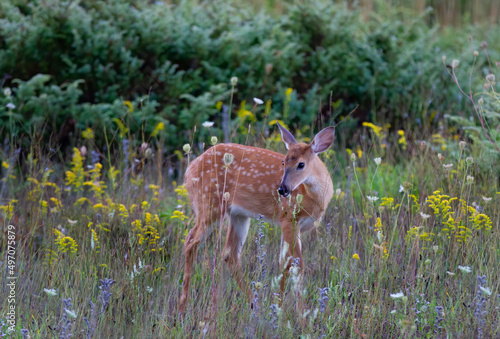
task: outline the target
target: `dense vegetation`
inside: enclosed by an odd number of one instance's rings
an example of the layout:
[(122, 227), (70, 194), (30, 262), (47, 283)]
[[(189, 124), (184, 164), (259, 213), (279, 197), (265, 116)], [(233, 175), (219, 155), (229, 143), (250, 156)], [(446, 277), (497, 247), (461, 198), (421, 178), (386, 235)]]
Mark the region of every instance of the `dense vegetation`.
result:
[[(0, 206), (0, 295), (7, 295), (11, 265), (17, 277), (16, 299), (17, 321), (13, 338), (82, 337), (89, 338), (214, 337), (337, 337), (390, 338), (499, 337), (500, 201), (500, 96), (496, 92), (500, 57), (498, 27), (430, 27), (428, 14), (387, 7), (366, 17), (361, 10), (321, 2), (283, 4), (278, 14), (239, 3), (216, 2), (202, 5), (114, 1), (18, 1), (0, 2), (0, 73), (3, 77), (0, 94), (1, 171)], [(337, 124), (335, 145), (320, 156), (331, 173), (336, 192), (320, 227), (304, 236), (304, 310), (295, 311), (294, 280), (290, 279), (284, 296), (278, 294), (280, 230), (275, 224), (253, 221), (243, 255), (245, 273), (256, 295), (252, 306), (247, 303), (220, 258), (221, 246), (218, 226), (198, 251), (188, 311), (182, 317), (177, 309), (183, 276), (183, 242), (195, 219), (181, 177), (188, 163), (210, 145), (226, 140), (286, 152), (275, 124), (278, 120), (289, 126), (299, 140), (306, 141), (323, 126)], [(0, 338), (9, 332), (7, 297), (0, 300)], [(15, 260), (9, 257), (8, 242), (15, 240)]]
[[(116, 1), (67, 2), (57, 1), (4, 2), (0, 3), (0, 72), (3, 76), (2, 88), (12, 88), (13, 110), (8, 109), (2, 96), (0, 108), (2, 135), (10, 134), (26, 145), (34, 131), (43, 131), (43, 140), (67, 146), (77, 144), (67, 136), (76, 136), (87, 127), (112, 130), (119, 125), (115, 118), (130, 126), (130, 132), (141, 132), (147, 138), (159, 122), (164, 122), (166, 150), (170, 152), (193, 140), (193, 127), (207, 120), (218, 122), (210, 132), (221, 137), (221, 101), (239, 109), (240, 126), (252, 121), (244, 112), (250, 109), (253, 96), (272, 101), (272, 109), (255, 111), (258, 121), (283, 120), (296, 129), (314, 123), (333, 123), (356, 107), (354, 117), (380, 123), (390, 122), (393, 127), (423, 128), (436, 127), (437, 119), (448, 113), (463, 109), (464, 100), (457, 100), (456, 90), (441, 62), (442, 54), (470, 62), (473, 49), (480, 49), (480, 42), (487, 39), (491, 46), (498, 46), (498, 34), (487, 34), (488, 30), (456, 33), (438, 32), (437, 27), (430, 27), (421, 19), (427, 15), (416, 16), (410, 12), (389, 8), (383, 13), (363, 21), (358, 12), (326, 2), (287, 5), (282, 15), (276, 16), (264, 11), (258, 12), (241, 4), (231, 4), (221, 1), (193, 7), (183, 2), (177, 6), (155, 3)], [(487, 70), (485, 57), (476, 64), (483, 76)], [(238, 83), (233, 89), (229, 80), (238, 77)], [(105, 144), (101, 133), (97, 133), (99, 144)], [(493, 48), (489, 53), (498, 57), (498, 48)], [(288, 87), (294, 89), (290, 97), (285, 94)], [(352, 122), (343, 126), (352, 128), (357, 125)]]

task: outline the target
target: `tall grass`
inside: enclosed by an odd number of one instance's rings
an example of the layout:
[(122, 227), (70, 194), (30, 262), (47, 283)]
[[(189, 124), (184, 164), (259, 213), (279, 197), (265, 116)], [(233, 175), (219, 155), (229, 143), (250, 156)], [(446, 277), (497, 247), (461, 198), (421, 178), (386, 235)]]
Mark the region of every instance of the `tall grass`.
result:
[[(498, 268), (500, 264), (500, 191), (497, 173), (476, 167), (476, 159), (487, 156), (472, 145), (440, 135), (419, 135), (410, 140), (404, 131), (392, 132), (372, 124), (366, 124), (355, 135), (341, 136), (339, 140), (350, 139), (360, 146), (351, 150), (338, 143), (322, 156), (333, 177), (336, 193), (320, 227), (304, 235), (303, 250), (306, 265), (304, 287), (305, 311), (296, 314), (291, 278), (281, 304), (278, 294), (280, 229), (275, 225), (253, 220), (243, 254), (244, 272), (252, 284), (254, 304), (248, 304), (216, 252), (218, 227), (199, 249), (193, 276), (190, 303), (183, 317), (177, 311), (183, 276), (183, 240), (194, 219), (181, 178), (188, 157), (179, 150), (179, 172), (165, 173), (160, 127), (156, 137), (148, 140), (131, 135), (127, 142), (109, 138), (108, 152), (100, 153), (93, 141), (93, 131), (86, 130), (79, 147), (71, 151), (67, 162), (61, 162), (53, 151), (33, 141), (31, 149), (20, 154), (4, 145), (3, 190), (1, 223), (4, 228), (10, 224), (16, 226), (18, 288), (17, 292), (18, 328), (13, 337), (22, 337), (21, 328), (33, 338), (66, 337), (71, 333), (76, 337), (142, 338), (163, 337), (294, 337), (298, 335), (336, 337), (498, 337)], [(1, 265), (0, 290), (3, 296), (7, 291), (7, 269), (4, 261)], [(270, 148), (285, 151), (272, 129), (267, 142)], [(6, 232), (2, 232), (0, 239), (2, 259), (6, 248)], [(261, 136), (249, 134), (248, 144), (256, 144)], [(7, 300), (1, 300), (1, 310), (7, 310)], [(121, 131), (111, 131), (116, 137)]]

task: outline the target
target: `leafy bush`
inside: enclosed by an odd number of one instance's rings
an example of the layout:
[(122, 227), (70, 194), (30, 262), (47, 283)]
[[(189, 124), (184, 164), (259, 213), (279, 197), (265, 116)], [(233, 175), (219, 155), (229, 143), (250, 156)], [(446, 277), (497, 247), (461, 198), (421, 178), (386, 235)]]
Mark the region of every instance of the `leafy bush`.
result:
[[(163, 131), (169, 151), (193, 139), (192, 129), (208, 119), (216, 122), (211, 134), (221, 134), (221, 115), (216, 102), (223, 101), (234, 110), (248, 110), (241, 103), (255, 97), (272, 101), (272, 109), (255, 109), (259, 121), (282, 119), (297, 129), (319, 120), (330, 124), (336, 115), (344, 115), (359, 105), (356, 115), (376, 121), (390, 121), (394, 124), (424, 125), (430, 123), (427, 113), (434, 110), (447, 111), (457, 100), (446, 96), (451, 85), (442, 70), (437, 50), (436, 29), (428, 27), (422, 19), (388, 7), (386, 19), (375, 15), (366, 22), (362, 21), (358, 11), (324, 1), (289, 4), (281, 16), (275, 17), (268, 13), (255, 11), (243, 4), (228, 4), (222, 1), (196, 6), (184, 1), (175, 6), (143, 1), (92, 1), (80, 3), (59, 0), (43, 1), (19, 1), (0, 3), (0, 61), (0, 74), (4, 76), (3, 88), (12, 88), (12, 97), (0, 99), (10, 101), (16, 108), (0, 107), (3, 131), (29, 132), (32, 127), (48, 120), (46, 135), (62, 135), (60, 130), (74, 122), (77, 130), (92, 126), (112, 126), (114, 117), (131, 123), (129, 133), (151, 132), (158, 121), (166, 124)], [(135, 108), (133, 117), (128, 116), (124, 101), (131, 101)], [(236, 89), (232, 90), (228, 80), (235, 75), (239, 79)], [(21, 89), (21, 83), (37, 97), (31, 100)], [(287, 88), (293, 88), (293, 95), (286, 95)], [(17, 122), (16, 130), (8, 125)]]

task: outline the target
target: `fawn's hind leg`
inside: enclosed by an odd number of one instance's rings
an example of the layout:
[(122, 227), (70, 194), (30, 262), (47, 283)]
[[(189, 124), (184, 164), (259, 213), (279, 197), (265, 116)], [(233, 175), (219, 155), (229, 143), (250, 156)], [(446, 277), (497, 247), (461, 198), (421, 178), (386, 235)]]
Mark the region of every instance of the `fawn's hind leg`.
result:
[(251, 300), (251, 291), (245, 279), (241, 265), (241, 251), (247, 237), (250, 224), (250, 218), (247, 216), (239, 214), (231, 214), (230, 218), (230, 222), (222, 255), (223, 260), (227, 263), (229, 269), (232, 275), (236, 280), (240, 288), (250, 303)]

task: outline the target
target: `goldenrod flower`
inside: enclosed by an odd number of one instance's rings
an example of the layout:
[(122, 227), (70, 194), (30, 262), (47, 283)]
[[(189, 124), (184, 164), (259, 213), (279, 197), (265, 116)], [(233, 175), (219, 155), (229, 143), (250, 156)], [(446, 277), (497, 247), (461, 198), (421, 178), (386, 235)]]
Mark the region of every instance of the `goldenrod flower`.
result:
[(354, 259), (360, 260), (360, 258), (358, 254), (356, 252), (353, 256), (353, 260)]
[(405, 134), (404, 130), (398, 130), (398, 135), (401, 137), (398, 140), (398, 144), (402, 145), (403, 149), (406, 149), (407, 144), (405, 136)]
[(187, 215), (186, 217), (182, 211), (180, 211), (176, 210), (171, 217), (171, 219), (180, 219), (182, 221), (186, 219), (187, 219)]
[(90, 128), (88, 128), (82, 131), (82, 137), (87, 140), (93, 140), (95, 136), (93, 130)]
[(133, 112), (134, 108), (132, 102), (127, 100), (128, 101), (124, 101), (124, 104), (127, 108), (129, 113)]
[(362, 126), (369, 127), (375, 134), (378, 138), (381, 138), (382, 136), (381, 131), (382, 133), (383, 128), (375, 125), (372, 123), (368, 122), (364, 122), (363, 121)]
[(152, 133), (151, 134), (152, 137), (154, 137), (158, 135), (160, 131), (162, 131), (164, 128), (164, 124), (163, 122), (159, 122), (155, 127)]

